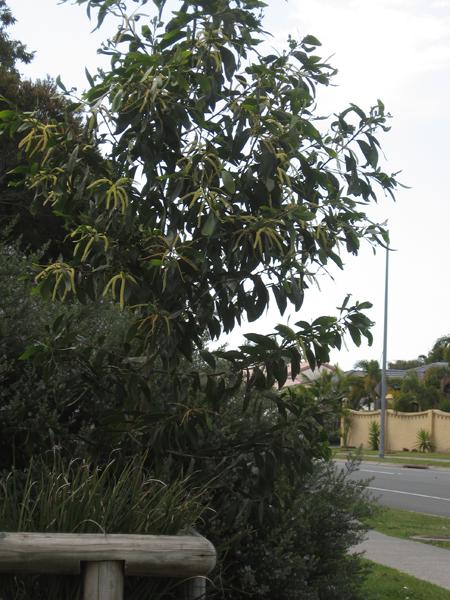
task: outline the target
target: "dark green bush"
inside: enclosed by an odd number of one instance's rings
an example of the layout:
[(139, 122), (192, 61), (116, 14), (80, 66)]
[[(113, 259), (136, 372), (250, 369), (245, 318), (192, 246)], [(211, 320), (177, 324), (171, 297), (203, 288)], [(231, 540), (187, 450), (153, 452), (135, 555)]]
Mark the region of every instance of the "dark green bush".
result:
[[(329, 463), (318, 462), (312, 472), (299, 481), (294, 489), (283, 484), (277, 489), (279, 506), (269, 505), (264, 518), (260, 520), (257, 515), (238, 514), (233, 528), (218, 515), (207, 527), (207, 534), (218, 546), (221, 551), (221, 569), (214, 580), (218, 589), (211, 589), (209, 597), (222, 599), (309, 600), (350, 600), (359, 598), (359, 585), (363, 572), (359, 559), (348, 552), (352, 545), (360, 541), (364, 528), (357, 519), (367, 514), (370, 508), (360, 487), (349, 480), (346, 473), (337, 473)], [(228, 501), (242, 507), (246, 496), (235, 493), (228, 496)]]
[(171, 417), (143, 427), (142, 443), (148, 443), (154, 460), (153, 467), (169, 480), (188, 472), (197, 485), (207, 485), (209, 510), (204, 513), (201, 531), (218, 548), (218, 566), (212, 575), (208, 597), (215, 600), (247, 599), (270, 600), (319, 600), (356, 598), (360, 575), (360, 562), (348, 554), (349, 548), (359, 540), (363, 528), (359, 521), (369, 509), (363, 490), (343, 473), (336, 473), (328, 460), (329, 452), (327, 443), (328, 421), (334, 415), (332, 398), (314, 398), (310, 391), (299, 389), (285, 394), (281, 406), (277, 405), (281, 397), (275, 392), (264, 397), (260, 391), (247, 403), (240, 393), (215, 407), (213, 398), (192, 396), (190, 406), (172, 407)]
[(128, 323), (128, 315), (105, 302), (61, 305), (45, 301), (33, 294), (33, 264), (40, 262), (40, 254), (26, 255), (15, 246), (0, 242), (0, 280), (2, 284), (0, 305), (0, 469), (8, 469), (12, 466), (26, 467), (31, 457), (48, 452), (55, 448), (63, 448), (69, 456), (101, 456), (106, 461), (120, 434), (114, 426), (109, 426), (108, 417), (112, 411), (125, 409), (128, 382), (134, 379), (131, 367), (121, 372), (127, 353), (123, 345), (124, 333)]

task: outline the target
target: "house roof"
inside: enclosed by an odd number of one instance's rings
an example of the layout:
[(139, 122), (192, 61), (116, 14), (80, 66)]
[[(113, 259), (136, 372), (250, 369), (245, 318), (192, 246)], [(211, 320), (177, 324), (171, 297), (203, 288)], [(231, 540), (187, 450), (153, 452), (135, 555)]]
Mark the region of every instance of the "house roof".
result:
[[(420, 366), (405, 370), (401, 369), (386, 369), (386, 374), (387, 378), (393, 378), (402, 379), (408, 375), (416, 372), (420, 380), (430, 368), (434, 368), (449, 367), (448, 362), (435, 362), (421, 365)], [(365, 377), (365, 372), (361, 370), (354, 369), (345, 372), (346, 375), (361, 377)]]

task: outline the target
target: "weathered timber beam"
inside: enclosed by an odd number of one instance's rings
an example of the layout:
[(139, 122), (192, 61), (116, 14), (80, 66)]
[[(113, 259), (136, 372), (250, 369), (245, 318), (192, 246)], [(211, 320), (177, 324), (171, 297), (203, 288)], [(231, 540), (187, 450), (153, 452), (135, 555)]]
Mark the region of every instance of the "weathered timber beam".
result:
[(0, 533), (0, 573), (80, 574), (81, 562), (118, 561), (124, 562), (124, 575), (185, 578), (206, 575), (215, 567), (216, 553), (213, 545), (203, 537), (196, 535), (164, 536), (113, 534), (24, 533)]

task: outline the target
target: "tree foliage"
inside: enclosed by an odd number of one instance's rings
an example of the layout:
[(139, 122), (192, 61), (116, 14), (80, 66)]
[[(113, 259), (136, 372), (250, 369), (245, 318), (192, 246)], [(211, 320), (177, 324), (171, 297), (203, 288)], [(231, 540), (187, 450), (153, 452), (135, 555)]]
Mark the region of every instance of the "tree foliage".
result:
[(426, 363), (441, 362), (448, 362), (450, 365), (450, 337), (448, 334), (437, 339), (432, 348), (428, 354), (425, 361)]
[(390, 362), (388, 364), (389, 369), (407, 370), (415, 368), (420, 366), (424, 364), (424, 361), (419, 358), (415, 359), (405, 360), (401, 359)]
[[(0, 149), (0, 225), (3, 237), (7, 231), (9, 241), (20, 242), (21, 247), (33, 251), (42, 250), (45, 243), (45, 260), (55, 259), (65, 251), (64, 241), (67, 234), (62, 215), (52, 210), (48, 203), (34, 200), (34, 190), (25, 188), (21, 183), (28, 162), (19, 145), (23, 136), (19, 133), (8, 138), (3, 137)], [(18, 67), (21, 63), (29, 63), (33, 57), (33, 53), (27, 52), (25, 44), (9, 38), (8, 28), (14, 24), (15, 20), (5, 2), (1, 0), (0, 5), (0, 120), (9, 118), (16, 111), (32, 112), (35, 118), (44, 123), (51, 121), (65, 124), (66, 134), (78, 138), (81, 143), (83, 136), (80, 119), (72, 102), (67, 101), (57, 90), (55, 83), (50, 79), (32, 82), (20, 75)], [(72, 245), (68, 245), (71, 254)]]
[[(118, 32), (101, 50), (111, 57), (111, 69), (89, 77), (91, 86), (78, 106), (87, 112), (87, 138), (72, 134), (66, 123), (52, 118), (43, 121), (37, 113), (2, 114), (2, 133), (20, 136), (19, 146), (30, 169), (22, 174), (26, 188), (34, 192), (34, 202), (43, 204), (64, 219), (74, 256), (45, 265), (38, 277), (40, 291), (55, 298), (87, 300), (104, 296), (135, 309), (136, 323), (132, 332), (155, 369), (169, 373), (174, 395), (184, 388), (176, 374), (182, 356), (191, 361), (195, 347), (200, 348), (206, 332), (214, 339), (246, 319), (253, 322), (266, 311), (272, 294), (282, 315), (289, 305), (300, 311), (305, 291), (314, 281), (316, 275), (333, 263), (343, 267), (341, 255), (344, 250), (357, 254), (363, 239), (376, 245), (388, 241), (385, 229), (367, 218), (365, 207), (376, 200), (377, 189), (393, 196), (397, 180), (380, 169), (378, 133), (387, 129), (384, 106), (380, 101), (368, 113), (353, 105), (325, 121), (316, 111), (316, 89), (329, 84), (336, 71), (314, 53), (320, 42), (310, 35), (298, 42), (291, 39), (283, 52), (266, 54), (260, 48), (264, 34), (261, 20), (264, 3), (257, 0), (185, 2), (165, 21), (165, 1), (155, 2), (157, 12), (152, 19), (137, 12), (127, 15), (124, 1), (78, 0), (92, 13), (96, 10), (98, 28), (108, 15), (118, 18)], [(272, 336), (247, 335), (252, 344), (221, 355), (239, 370), (248, 369), (248, 386), (269, 387), (286, 382), (288, 362), (294, 378), (304, 357), (313, 365), (328, 361), (330, 348), (340, 348), (345, 330), (358, 345), (364, 335), (370, 340), (370, 319), (363, 313), (369, 303), (351, 305), (348, 298), (341, 304), (339, 317), (318, 317), (312, 324), (299, 320), (294, 327), (278, 326)], [(105, 160), (97, 161), (97, 144), (103, 144)], [(225, 388), (220, 382), (216, 394)]]
[(26, 47), (22, 42), (15, 40), (11, 40), (8, 34), (7, 29), (15, 23), (15, 19), (5, 0), (0, 0), (0, 70), (3, 77), (7, 72), (11, 78), (18, 75), (16, 67), (17, 61), (27, 63), (31, 61), (33, 54), (27, 51)]
[(442, 380), (450, 374), (450, 369), (445, 368), (430, 368), (421, 380), (416, 372), (409, 373), (401, 380), (400, 389), (393, 392), (395, 409), (401, 411), (412, 412), (437, 408), (448, 411), (448, 399), (443, 392)]
[(381, 371), (379, 363), (377, 360), (361, 360), (355, 364), (355, 367), (361, 369), (364, 374), (363, 379), (364, 391), (369, 404), (372, 403), (375, 409), (379, 407), (379, 387), (381, 379)]

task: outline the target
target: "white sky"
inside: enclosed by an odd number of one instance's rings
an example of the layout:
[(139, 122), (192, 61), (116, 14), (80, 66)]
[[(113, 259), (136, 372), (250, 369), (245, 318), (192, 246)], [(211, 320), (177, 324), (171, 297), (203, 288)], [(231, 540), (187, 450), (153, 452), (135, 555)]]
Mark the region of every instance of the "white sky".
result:
[[(322, 41), (321, 55), (327, 57), (333, 55), (331, 63), (340, 70), (335, 82), (339, 85), (322, 92), (320, 101), (323, 112), (343, 110), (350, 101), (366, 109), (380, 97), (394, 117), (391, 130), (382, 140), (389, 172), (402, 170), (401, 181), (412, 189), (398, 191), (397, 204), (380, 196), (376, 214), (380, 220), (388, 219), (393, 247), (398, 250), (390, 258), (390, 288), (388, 360), (414, 358), (427, 352), (437, 338), (450, 332), (450, 234), (449, 182), (450, 168), (448, 141), (450, 137), (450, 0), (280, 0), (270, 0), (264, 27), (274, 35), (273, 45), (278, 46), (286, 40), (289, 33), (296, 37), (313, 34)], [(85, 88), (84, 66), (93, 72), (101, 62), (95, 51), (107, 32), (89, 33), (94, 26), (89, 23), (82, 6), (58, 5), (57, 0), (7, 0), (18, 21), (12, 34), (36, 51), (35, 61), (23, 71), (29, 77), (60, 76), (67, 87)], [(332, 355), (332, 361), (347, 369), (360, 359), (382, 359), (384, 276), (384, 251), (374, 256), (369, 249), (356, 258), (347, 259), (344, 272), (336, 271), (334, 281), (323, 280), (320, 290), (307, 293), (304, 307), (299, 315), (291, 315), (290, 322), (302, 319), (309, 320), (323, 314), (332, 314), (348, 292), (357, 300), (370, 300), (374, 305), (370, 315), (375, 322), (373, 347), (355, 348), (350, 340), (347, 349)], [(247, 331), (272, 331), (274, 324), (287, 321), (271, 310), (262, 320), (243, 329)], [(237, 331), (230, 338), (230, 344), (239, 343), (242, 339)]]

